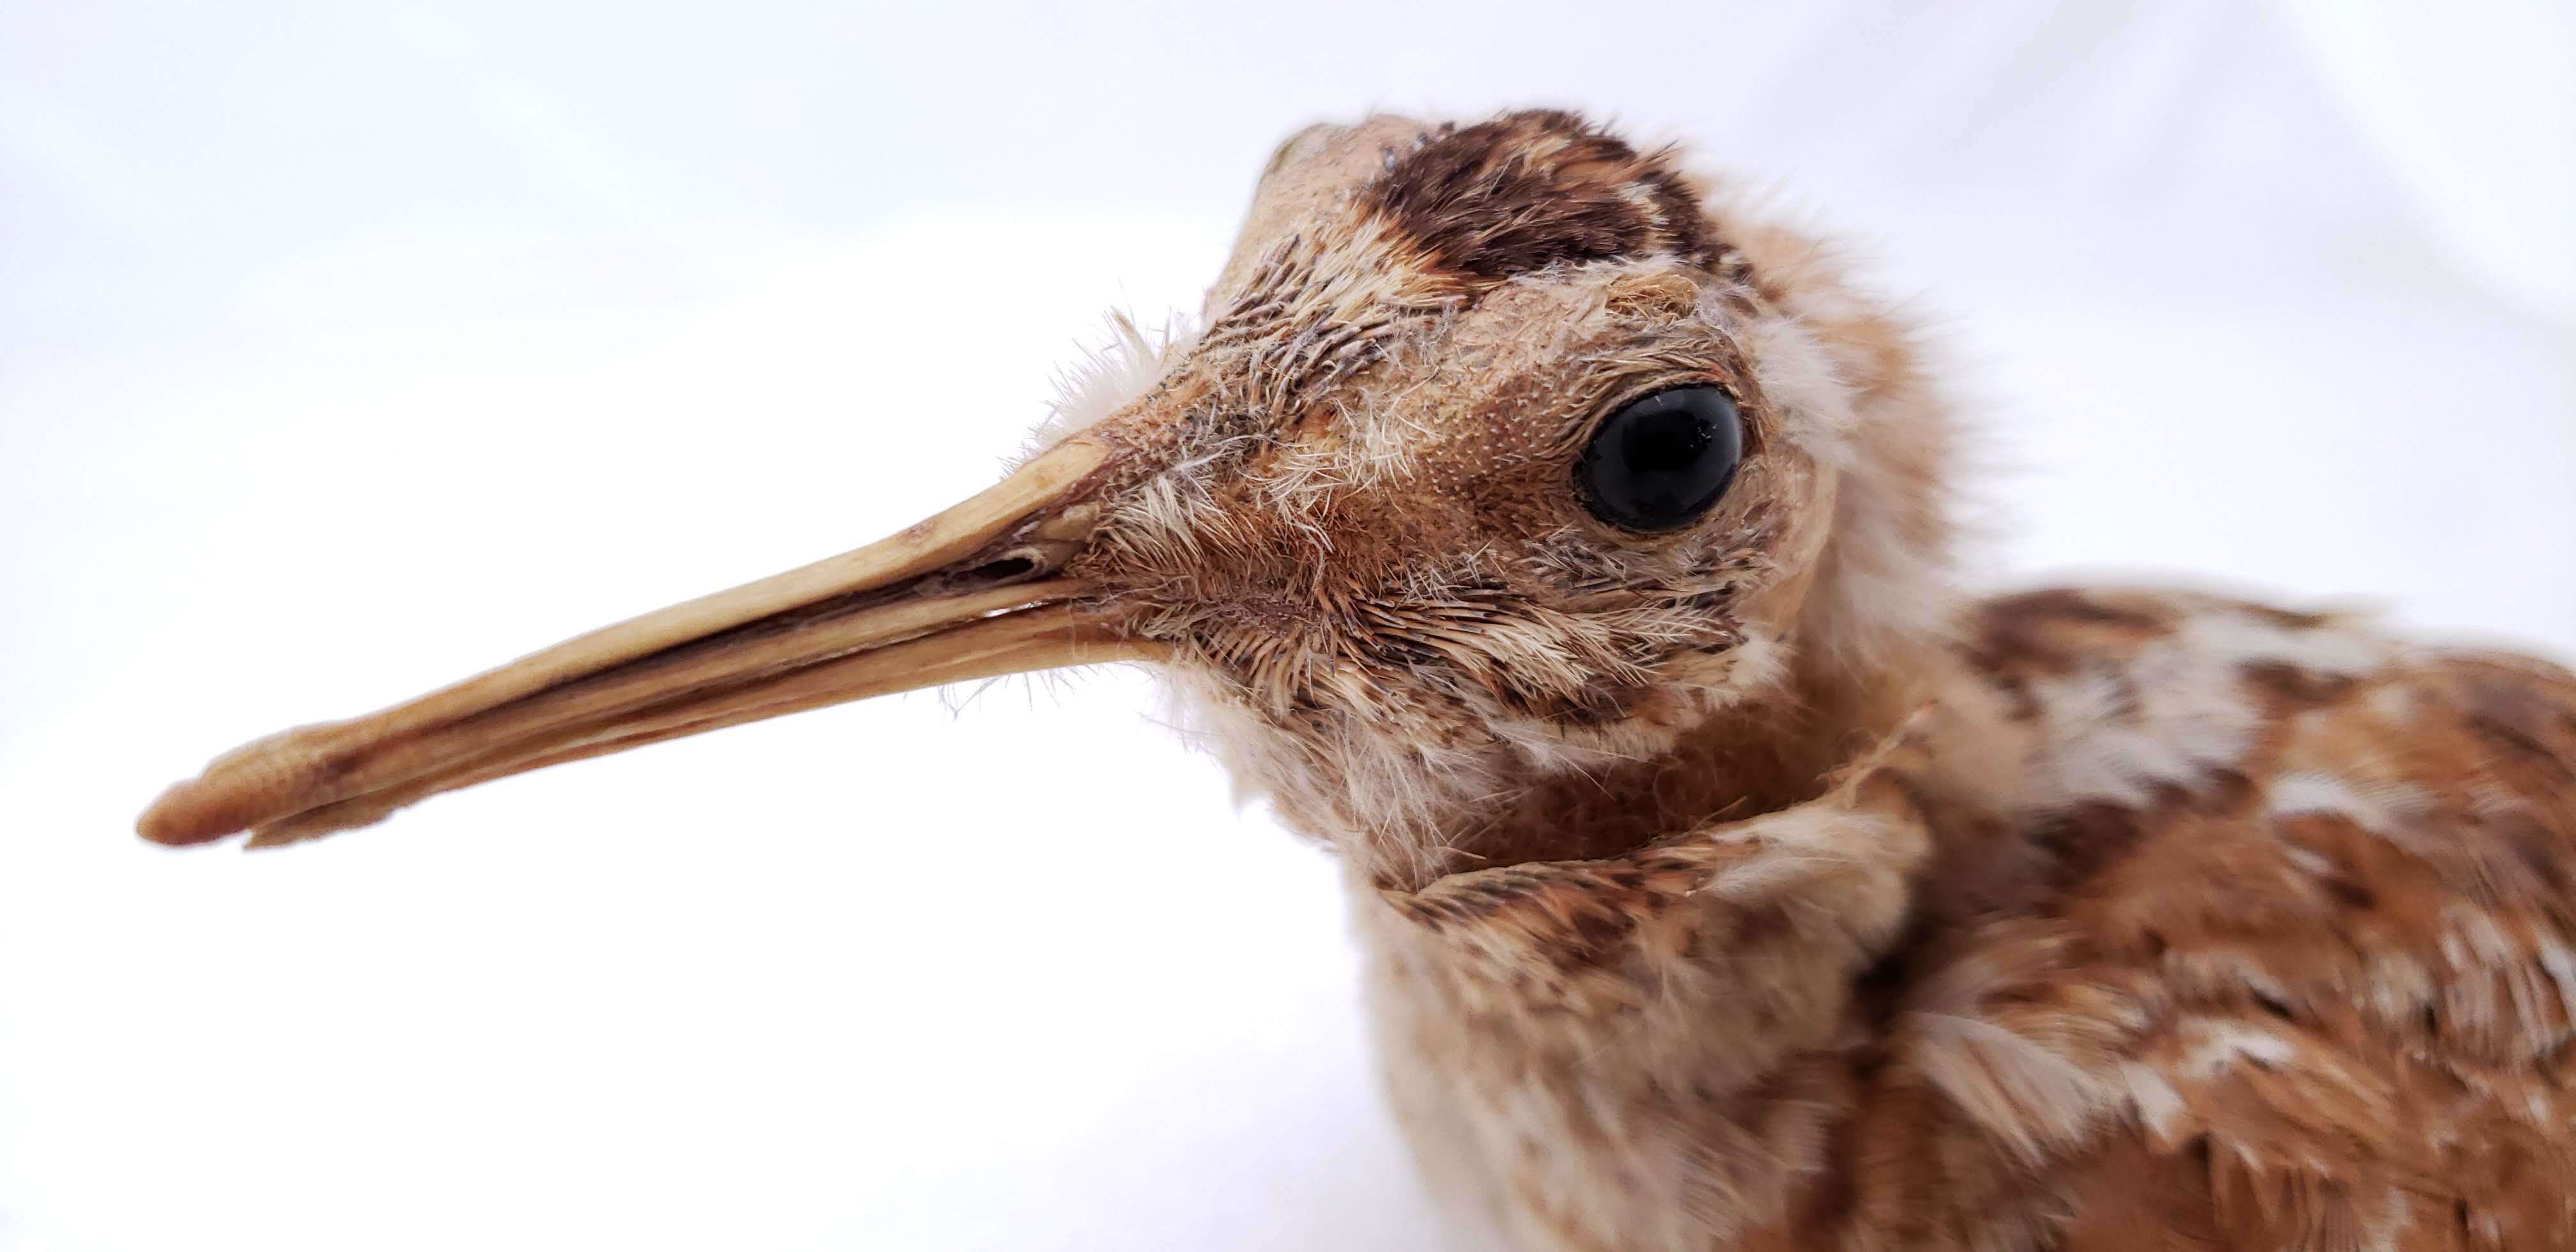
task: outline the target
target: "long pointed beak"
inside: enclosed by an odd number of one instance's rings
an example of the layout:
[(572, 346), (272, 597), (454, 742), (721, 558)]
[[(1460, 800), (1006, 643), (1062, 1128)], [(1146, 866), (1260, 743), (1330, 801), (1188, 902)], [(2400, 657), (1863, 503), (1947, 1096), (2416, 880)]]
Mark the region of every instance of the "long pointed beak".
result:
[(370, 823), (429, 795), (541, 767), (864, 697), (1058, 666), (1153, 656), (1150, 646), (1127, 638), (1115, 617), (1086, 598), (1094, 589), (1060, 572), (1091, 533), (1092, 495), (1112, 454), (1079, 438), (1038, 457), (993, 487), (878, 544), (597, 630), (406, 703), (361, 718), (292, 729), (238, 748), (164, 793), (137, 823), (143, 837), (166, 845), (194, 844), (248, 829), (254, 846), (288, 842)]

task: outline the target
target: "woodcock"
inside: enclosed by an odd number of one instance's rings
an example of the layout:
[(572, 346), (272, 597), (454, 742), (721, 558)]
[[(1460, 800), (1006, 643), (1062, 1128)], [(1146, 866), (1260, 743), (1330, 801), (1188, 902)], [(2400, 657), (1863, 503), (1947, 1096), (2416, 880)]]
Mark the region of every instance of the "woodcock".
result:
[(140, 823), (153, 841), (281, 843), (372, 822), (421, 797), (538, 767), (878, 693), (1075, 663), (1150, 662), (1200, 711), (1232, 770), (1346, 862), (1389, 1087), (1427, 1175), (1490, 1242), (1534, 1249), (2536, 1249), (2576, 1245), (2576, 678), (2530, 658), (2409, 645), (2351, 619), (2191, 593), (2092, 586), (1976, 600), (1953, 575), (1954, 411), (1912, 330), (1808, 239), (1679, 167), (1563, 112), (1519, 112), (1464, 126), (1383, 117), (1302, 131), (1277, 150), (1194, 332), (1147, 344), (1061, 409), (1034, 453), (997, 486), (873, 546), (589, 634), (399, 707), (254, 742), (165, 794)]

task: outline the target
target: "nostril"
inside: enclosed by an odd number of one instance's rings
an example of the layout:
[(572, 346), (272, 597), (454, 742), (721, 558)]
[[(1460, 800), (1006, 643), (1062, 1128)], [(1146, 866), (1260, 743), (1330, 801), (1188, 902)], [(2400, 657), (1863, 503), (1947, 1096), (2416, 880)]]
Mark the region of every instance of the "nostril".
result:
[(966, 571), (962, 576), (962, 581), (980, 585), (998, 585), (1024, 578), (1038, 571), (1040, 564), (1035, 554), (1018, 550)]

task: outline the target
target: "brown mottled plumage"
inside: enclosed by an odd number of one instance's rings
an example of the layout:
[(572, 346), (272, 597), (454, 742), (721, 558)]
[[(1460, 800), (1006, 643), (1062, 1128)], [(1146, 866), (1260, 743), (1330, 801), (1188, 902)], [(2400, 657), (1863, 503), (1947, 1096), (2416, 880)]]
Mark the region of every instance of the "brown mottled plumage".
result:
[[(1844, 279), (1813, 242), (1720, 199), (1710, 185), (1567, 114), (1519, 113), (1464, 127), (1386, 118), (1301, 132), (1275, 156), (1196, 335), (1129, 354), (1129, 392), (1074, 402), (1002, 487), (870, 549), (602, 632), (392, 711), (253, 744), (162, 799), (143, 826), (163, 842), (312, 836), (484, 778), (878, 691), (1088, 659), (1152, 660), (1190, 696), (1235, 771), (1347, 859), (1391, 1090), (1430, 1178), (1500, 1242), (1527, 1248), (2486, 1249), (2576, 1246), (2576, 846), (2576, 678), (2540, 661), (2404, 645), (2355, 621), (2185, 593), (2084, 588), (1970, 602), (1951, 577), (1951, 417), (1905, 326)], [(1670, 534), (1622, 532), (1587, 513), (1572, 465), (1607, 412), (1677, 384), (1723, 388), (1743, 417), (1743, 469), (1710, 512)]]

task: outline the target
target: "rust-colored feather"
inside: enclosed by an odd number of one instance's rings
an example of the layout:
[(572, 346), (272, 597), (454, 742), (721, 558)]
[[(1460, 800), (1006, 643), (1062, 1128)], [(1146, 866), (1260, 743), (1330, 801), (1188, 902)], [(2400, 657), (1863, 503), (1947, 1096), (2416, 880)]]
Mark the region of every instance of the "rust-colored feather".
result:
[[(1370, 912), (1409, 1105), (1471, 1173), (1504, 1184), (1491, 1196), (1527, 1242), (1576, 1246), (2256, 1248), (2545, 1248), (2576, 1242), (2568, 1185), (2576, 1176), (2575, 1025), (2576, 677), (2527, 660), (2407, 650), (2348, 623), (2183, 594), (2058, 591), (1985, 603), (1939, 702), (1820, 799), (1593, 861), (1530, 863), (1451, 876)], [(2223, 756), (2167, 740), (2209, 733), (2215, 717), (2238, 732)], [(2153, 684), (2187, 699), (2082, 697)]]

